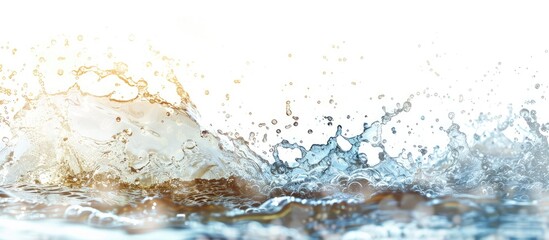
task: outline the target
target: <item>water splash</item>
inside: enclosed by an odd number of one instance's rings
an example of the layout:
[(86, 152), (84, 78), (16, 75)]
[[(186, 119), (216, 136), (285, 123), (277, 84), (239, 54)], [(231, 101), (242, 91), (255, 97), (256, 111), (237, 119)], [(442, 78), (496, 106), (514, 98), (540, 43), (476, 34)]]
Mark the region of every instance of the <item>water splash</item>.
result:
[[(29, 182), (46, 184), (93, 185), (97, 182), (120, 182), (144, 186), (152, 185), (176, 179), (187, 181), (199, 178), (211, 179), (238, 176), (256, 184), (266, 195), (281, 192), (289, 194), (305, 194), (317, 192), (375, 192), (388, 190), (415, 191), (433, 197), (459, 193), (499, 194), (506, 198), (529, 199), (537, 192), (545, 192), (548, 180), (545, 173), (549, 167), (546, 160), (549, 149), (546, 136), (547, 125), (538, 123), (535, 110), (522, 109), (517, 115), (510, 112), (508, 118), (497, 123), (497, 127), (469, 136), (461, 130), (461, 125), (455, 122), (445, 128), (447, 142), (432, 146), (422, 146), (419, 155), (403, 149), (397, 156), (386, 152), (388, 135), (397, 133), (394, 127), (387, 131), (400, 115), (410, 114), (415, 94), (411, 96), (391, 111), (383, 107), (384, 113), (378, 121), (363, 124), (363, 132), (354, 136), (343, 136), (342, 126), (338, 126), (335, 135), (328, 138), (325, 144), (315, 144), (308, 149), (286, 139), (273, 147), (274, 162), (270, 164), (252, 151), (244, 140), (219, 131), (209, 131), (198, 123), (199, 113), (173, 70), (173, 60), (151, 50), (163, 65), (152, 68), (152, 62), (145, 63), (145, 71), (137, 73), (134, 69), (140, 64), (128, 64), (107, 54), (111, 67), (102, 67), (92, 64), (74, 65), (72, 70), (56, 73), (64, 78), (59, 85), (47, 78), (48, 61), (40, 57), (31, 77), (24, 74), (25, 68), (18, 74), (7, 66), (2, 69), (13, 82), (33, 82), (40, 88), (34, 89), (28, 84), (5, 84), (2, 91), (12, 109), (3, 120), (11, 136), (3, 138), (4, 147), (0, 151), (2, 162), (0, 172), (3, 183)], [(492, 124), (487, 117), (481, 114), (476, 127), (480, 129)], [(282, 159), (280, 151), (295, 151), (299, 156), (294, 159)], [(77, 53), (73, 60), (79, 63), (88, 57), (84, 53)], [(455, 113), (450, 113), (449, 118), (453, 120)], [(290, 109), (287, 100), (286, 113)], [(512, 135), (510, 131), (520, 133)]]
[[(416, 191), (427, 196), (434, 197), (455, 194), (472, 193), (484, 195), (496, 195), (503, 198), (510, 198), (518, 200), (528, 200), (538, 198), (548, 190), (549, 177), (546, 173), (549, 169), (547, 136), (542, 135), (543, 125), (536, 121), (535, 111), (523, 109), (517, 114), (508, 118), (493, 131), (484, 134), (483, 139), (476, 133), (471, 145), (467, 135), (460, 130), (460, 125), (454, 122), (445, 130), (449, 143), (442, 147), (436, 145), (429, 151), (423, 147), (420, 156), (414, 156), (411, 152), (404, 150), (397, 156), (391, 156), (385, 150), (383, 128), (392, 118), (412, 106), (407, 100), (404, 107), (382, 117), (381, 121), (365, 125), (362, 134), (350, 137), (342, 137), (342, 127), (338, 126), (335, 135), (329, 138), (326, 144), (318, 144), (306, 149), (298, 144), (284, 141), (275, 146), (274, 156), (276, 160), (271, 166), (271, 172), (274, 176), (275, 182), (280, 183), (292, 191), (316, 191), (328, 183), (336, 183), (348, 189), (364, 189), (366, 184), (379, 190)], [(279, 155), (279, 149), (290, 150), (298, 149), (301, 155), (293, 161), (283, 161)], [(505, 133), (512, 129), (523, 135), (523, 139), (510, 140)], [(361, 149), (371, 147), (381, 150), (377, 156), (368, 156)], [(528, 129), (523, 129), (512, 123), (522, 121), (527, 124)], [(368, 164), (368, 159), (378, 158), (380, 162), (374, 165)], [(350, 147), (344, 149), (337, 139), (343, 139)], [(487, 120), (479, 124), (491, 124)]]
[[(9, 127), (10, 137), (4, 141), (5, 146), (0, 150), (0, 183), (7, 184), (20, 182), (48, 184), (79, 184), (88, 186), (98, 184), (105, 181), (120, 182), (145, 186), (175, 179), (184, 180), (221, 178), (236, 175), (258, 184), (263, 184), (268, 176), (263, 173), (267, 163), (249, 150), (244, 142), (227, 138), (202, 128), (197, 122), (198, 112), (180, 82), (168, 67), (163, 74), (153, 68), (154, 76), (147, 80), (140, 75), (131, 75), (131, 68), (125, 63), (116, 61), (111, 68), (104, 69), (94, 65), (77, 67), (72, 72), (72, 77), (66, 89), (57, 88), (54, 93), (50, 92), (52, 82), (45, 78), (37, 66), (34, 78), (20, 80), (33, 82), (41, 88), (30, 98), (29, 90), (15, 86), (7, 90), (19, 93), (18, 102), (23, 106), (18, 110), (12, 110), (13, 117), (4, 119), (5, 126)], [(159, 86), (168, 91), (156, 92)]]
[[(400, 116), (409, 114), (416, 100), (412, 95), (392, 111), (382, 106), (384, 113), (377, 121), (364, 122), (362, 131), (354, 136), (344, 135), (342, 125), (323, 143), (307, 148), (300, 143), (284, 140), (272, 147), (274, 162), (270, 163), (253, 152), (243, 138), (220, 131), (210, 131), (200, 124), (199, 113), (173, 70), (177, 66), (169, 58), (151, 50), (156, 61), (138, 64), (113, 58), (110, 52), (105, 59), (93, 59), (81, 51), (71, 57), (75, 65), (60, 67), (38, 56), (36, 67), (26, 63), (20, 68), (1, 63), (0, 104), (4, 107), (0, 127), (3, 135), (0, 152), (0, 207), (2, 214), (25, 220), (61, 219), (102, 228), (123, 229), (129, 233), (141, 233), (161, 229), (189, 230), (192, 237), (223, 229), (222, 236), (242, 236), (259, 229), (292, 232), (293, 236), (325, 237), (331, 234), (352, 238), (367, 233), (372, 237), (416, 237), (435, 236), (435, 229), (446, 229), (439, 237), (451, 238), (457, 236), (456, 228), (470, 228), (469, 237), (507, 236), (494, 230), (520, 226), (520, 222), (509, 220), (518, 217), (541, 231), (547, 228), (547, 194), (549, 183), (549, 148), (546, 134), (549, 124), (539, 123), (536, 110), (522, 109), (517, 113), (510, 108), (507, 118), (494, 118), (482, 113), (472, 126), (457, 121), (455, 112), (447, 114), (452, 123), (442, 128), (446, 139), (430, 145), (421, 143), (418, 152), (404, 149), (397, 154), (390, 154), (388, 137), (397, 133), (394, 124)], [(298, 122), (286, 100), (286, 115)], [(299, 155), (293, 159), (282, 156), (289, 151)], [(526, 236), (544, 237), (544, 231)], [(56, 69), (57, 79), (47, 72)], [(331, 127), (333, 117), (326, 117)]]

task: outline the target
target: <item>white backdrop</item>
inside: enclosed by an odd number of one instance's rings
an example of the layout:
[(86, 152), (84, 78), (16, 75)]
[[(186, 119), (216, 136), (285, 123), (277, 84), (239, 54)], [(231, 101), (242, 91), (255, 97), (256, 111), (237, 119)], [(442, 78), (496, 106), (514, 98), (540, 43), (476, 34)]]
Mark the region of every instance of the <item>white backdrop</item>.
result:
[[(450, 121), (446, 116), (455, 111), (455, 122), (467, 123), (481, 112), (502, 113), (512, 102), (515, 113), (529, 100), (536, 100), (539, 115), (544, 115), (545, 91), (548, 85), (547, 67), (549, 62), (549, 15), (545, 4), (532, 1), (517, 3), (509, 1), (375, 1), (370, 2), (348, 1), (275, 1), (260, 3), (256, 1), (202, 1), (198, 4), (187, 1), (13, 1), (0, 3), (0, 43), (26, 48), (60, 37), (75, 38), (80, 35), (86, 38), (102, 38), (113, 48), (135, 41), (143, 42), (143, 50), (149, 45), (183, 64), (175, 71), (201, 112), (203, 125), (212, 124), (211, 128), (238, 133), (248, 139), (251, 131), (257, 136), (256, 150), (265, 152), (282, 138), (304, 141), (305, 145), (321, 142), (334, 133), (336, 124), (343, 124), (351, 136), (361, 131), (363, 122), (378, 120), (384, 106), (391, 110), (414, 94), (412, 112), (399, 117), (403, 131), (416, 127), (406, 139), (408, 143), (425, 142), (425, 133), (436, 132), (426, 137), (435, 142), (444, 137), (438, 126), (447, 127)], [(144, 58), (138, 50), (119, 53), (131, 58)], [(293, 116), (299, 117), (299, 126), (286, 129), (286, 125), (294, 123)], [(335, 118), (333, 126), (326, 126), (325, 115)], [(292, 114), (285, 115), (288, 100)], [(398, 153), (404, 143), (395, 144)], [(427, 124), (421, 124), (421, 116), (426, 118)], [(268, 137), (266, 142), (261, 141), (265, 133)], [(278, 120), (276, 126), (271, 123), (272, 119)], [(270, 128), (259, 127), (263, 122)]]

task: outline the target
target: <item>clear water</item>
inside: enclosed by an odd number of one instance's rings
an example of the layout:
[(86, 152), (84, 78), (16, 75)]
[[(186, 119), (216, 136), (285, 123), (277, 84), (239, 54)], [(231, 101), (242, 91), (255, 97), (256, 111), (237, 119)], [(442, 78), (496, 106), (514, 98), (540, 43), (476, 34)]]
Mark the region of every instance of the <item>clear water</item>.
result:
[[(413, 150), (387, 140), (396, 136), (402, 140), (413, 127), (394, 127), (402, 123), (400, 117), (410, 113), (425, 93), (413, 94), (392, 108), (383, 106), (384, 114), (378, 119), (355, 122), (364, 128), (355, 136), (344, 133), (344, 126), (337, 126), (335, 133), (328, 132), (324, 143), (306, 147), (298, 141), (284, 140), (272, 147), (272, 159), (267, 159), (250, 149), (255, 140), (249, 140), (202, 125), (199, 113), (173, 69), (179, 67), (168, 58), (153, 50), (141, 63), (128, 63), (111, 57), (98, 58), (85, 49), (63, 48), (72, 64), (65, 65), (43, 57), (42, 51), (58, 54), (57, 43), (53, 42), (45, 47), (32, 47), (29, 55), (20, 58), (11, 48), (3, 47), (1, 51), (14, 55), (0, 65), (0, 90), (2, 143), (0, 152), (0, 234), (9, 237), (66, 239), (125, 238), (149, 239), (238, 238), (250, 239), (279, 238), (306, 239), (310, 238), (365, 239), (373, 238), (482, 239), (548, 239), (549, 213), (549, 148), (547, 138), (548, 124), (539, 121), (537, 115), (546, 109), (531, 109), (525, 105), (517, 109), (510, 106), (507, 115), (492, 116), (487, 109), (463, 122), (457, 120), (453, 111), (448, 114), (449, 124), (440, 127), (443, 140), (412, 142)], [(286, 114), (292, 116), (290, 103), (286, 103)], [(387, 150), (403, 148), (399, 155)], [(327, 115), (328, 126), (334, 123), (333, 117)]]

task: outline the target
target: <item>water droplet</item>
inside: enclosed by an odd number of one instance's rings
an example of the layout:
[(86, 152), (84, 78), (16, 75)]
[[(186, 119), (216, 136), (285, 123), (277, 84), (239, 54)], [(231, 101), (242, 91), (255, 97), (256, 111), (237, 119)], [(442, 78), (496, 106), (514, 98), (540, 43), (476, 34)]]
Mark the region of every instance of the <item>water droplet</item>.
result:
[(272, 125), (276, 125), (277, 124), (277, 120), (276, 119), (272, 119), (271, 121)]
[(254, 132), (250, 132), (249, 135), (249, 141), (254, 142), (255, 140), (255, 133)]
[(133, 134), (132, 130), (128, 128), (129, 129), (125, 129), (124, 131), (128, 136), (132, 136)]
[(286, 101), (286, 114), (287, 116), (291, 116), (292, 114), (292, 112), (290, 106), (290, 101), (288, 101), (290, 100)]
[(455, 116), (455, 113), (453, 112), (449, 112), (448, 114), (448, 118), (451, 120), (453, 120)]
[(408, 101), (407, 101), (403, 103), (403, 107), (402, 108), (403, 111), (408, 112), (410, 111), (412, 106), (410, 102)]
[(520, 111), (520, 115), (524, 118), (526, 118), (530, 117), (530, 113), (529, 110), (525, 109), (523, 109)]
[(8, 143), (9, 139), (8, 137), (3, 137), (2, 140), (3, 141), (1, 142)]
[(115, 121), (116, 119), (116, 122), (120, 122), (121, 120), (121, 118), (120, 117), (116, 117)]

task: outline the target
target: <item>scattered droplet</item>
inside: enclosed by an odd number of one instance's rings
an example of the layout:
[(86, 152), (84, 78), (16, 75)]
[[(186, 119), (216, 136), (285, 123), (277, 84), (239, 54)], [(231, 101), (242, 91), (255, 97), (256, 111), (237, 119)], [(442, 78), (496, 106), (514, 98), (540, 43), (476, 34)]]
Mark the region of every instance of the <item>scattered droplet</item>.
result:
[(403, 103), (402, 110), (406, 112), (409, 112), (410, 111), (412, 106), (410, 102), (408, 101), (407, 101)]
[(521, 109), (520, 114), (523, 118), (527, 118), (530, 117), (530, 111), (527, 109)]
[(290, 105), (290, 101), (288, 101), (290, 100), (286, 101), (286, 114), (287, 116), (291, 116), (292, 115), (292, 111)]

